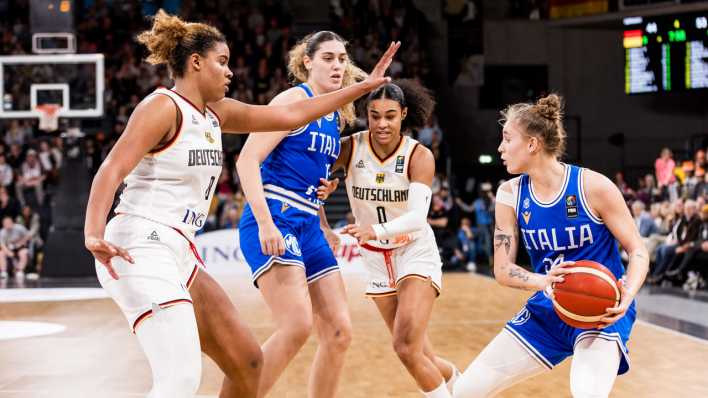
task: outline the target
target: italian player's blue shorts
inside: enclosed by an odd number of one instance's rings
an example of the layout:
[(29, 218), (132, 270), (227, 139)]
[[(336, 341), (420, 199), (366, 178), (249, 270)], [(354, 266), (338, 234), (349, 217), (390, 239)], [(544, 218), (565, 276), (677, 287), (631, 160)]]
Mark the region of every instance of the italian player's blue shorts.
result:
[(319, 216), (296, 208), (275, 199), (267, 198), (266, 200), (275, 225), (280, 231), (284, 239), (286, 250), (282, 256), (267, 256), (261, 250), (256, 220), (248, 204), (244, 209), (239, 227), (240, 246), (245, 258), (251, 269), (253, 283), (257, 286), (257, 279), (275, 263), (304, 267), (308, 283), (313, 282), (332, 272), (339, 271), (339, 266), (321, 230)]
[(618, 374), (625, 374), (629, 369), (629, 355), (627, 344), (637, 314), (634, 301), (623, 317), (615, 323), (603, 329), (580, 329), (572, 327), (563, 322), (554, 311), (551, 300), (542, 292), (537, 292), (517, 314), (514, 318), (505, 325), (505, 330), (511, 334), (527, 351), (549, 369), (563, 361), (567, 357), (573, 355), (575, 345), (585, 338), (594, 337), (617, 342), (622, 354), (619, 367)]

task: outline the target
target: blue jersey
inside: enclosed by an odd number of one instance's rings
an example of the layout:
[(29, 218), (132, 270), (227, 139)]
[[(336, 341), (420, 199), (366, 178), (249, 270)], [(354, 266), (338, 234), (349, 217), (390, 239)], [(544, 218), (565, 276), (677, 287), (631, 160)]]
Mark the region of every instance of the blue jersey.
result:
[[(261, 172), (265, 195), (268, 198), (275, 199), (304, 211), (316, 213), (321, 203), (317, 198), (316, 189), (320, 184), (319, 178), (328, 178), (331, 167), (340, 154), (339, 116), (338, 112), (334, 112), (289, 133), (268, 156), (262, 165)], [(303, 83), (297, 87), (305, 92), (308, 97), (312, 97), (313, 93), (308, 85)]]
[[(520, 176), (516, 212), (521, 237), (520, 244), (524, 245), (530, 257), (535, 272), (545, 274), (553, 267), (565, 261), (591, 260), (602, 264), (610, 270), (617, 279), (621, 279), (625, 271), (620, 256), (616, 240), (604, 223), (591, 212), (583, 188), (583, 168), (566, 164), (563, 185), (557, 196), (547, 203), (541, 202), (535, 195), (528, 175)], [(525, 307), (504, 327), (527, 351), (549, 369), (573, 353), (577, 342), (586, 338), (600, 338), (617, 342), (622, 353), (618, 374), (625, 373), (629, 367), (627, 343), (636, 315), (635, 302), (631, 304), (625, 316), (605, 329), (578, 329), (565, 324), (555, 313), (551, 299), (545, 291), (539, 291), (530, 297)]]
[[(619, 279), (625, 274), (616, 240), (602, 221), (589, 211), (582, 184), (583, 169), (577, 166), (565, 165), (564, 183), (558, 195), (551, 202), (543, 203), (534, 194), (528, 175), (521, 175), (519, 185), (519, 192), (516, 210), (522, 243), (529, 254), (535, 273), (546, 274), (550, 268), (565, 261), (591, 260), (604, 265)], [(548, 299), (543, 300), (543, 295), (537, 295), (539, 300), (534, 304), (552, 305)]]

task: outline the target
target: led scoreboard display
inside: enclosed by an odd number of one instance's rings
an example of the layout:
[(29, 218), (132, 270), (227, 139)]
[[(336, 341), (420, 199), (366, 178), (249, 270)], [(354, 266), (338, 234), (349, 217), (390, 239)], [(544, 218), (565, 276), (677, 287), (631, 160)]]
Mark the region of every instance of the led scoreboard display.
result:
[(708, 13), (701, 14), (685, 14), (676, 16), (632, 17), (624, 19), (623, 44), (625, 55), (625, 93), (630, 94), (679, 91), (708, 88)]

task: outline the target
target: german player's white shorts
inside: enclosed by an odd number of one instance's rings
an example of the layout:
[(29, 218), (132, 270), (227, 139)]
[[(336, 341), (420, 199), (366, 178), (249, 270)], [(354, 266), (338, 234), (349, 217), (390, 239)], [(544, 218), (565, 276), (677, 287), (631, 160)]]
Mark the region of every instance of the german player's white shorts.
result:
[(96, 270), (99, 282), (121, 309), (134, 331), (141, 321), (152, 315), (153, 305), (165, 308), (175, 305), (193, 303), (188, 290), (202, 264), (195, 247), (181, 232), (169, 226), (134, 215), (119, 214), (107, 224), (103, 239), (127, 250), (134, 260), (133, 265), (119, 257), (112, 258), (112, 265), (119, 277), (118, 281), (113, 279), (102, 264), (95, 262)]
[(371, 276), (366, 291), (366, 295), (372, 297), (379, 297), (397, 294), (397, 287), (402, 280), (413, 277), (428, 280), (440, 295), (442, 283), (442, 264), (435, 239), (431, 236), (424, 236), (398, 248), (392, 249), (381, 249), (365, 244), (361, 246), (360, 254)]

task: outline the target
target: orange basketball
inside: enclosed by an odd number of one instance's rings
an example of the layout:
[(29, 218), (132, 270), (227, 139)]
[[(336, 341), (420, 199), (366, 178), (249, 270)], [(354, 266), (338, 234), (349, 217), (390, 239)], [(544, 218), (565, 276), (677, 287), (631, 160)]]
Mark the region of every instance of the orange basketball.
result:
[(554, 299), (553, 303), (555, 311), (565, 323), (576, 328), (587, 329), (596, 328), (606, 313), (606, 309), (618, 305), (621, 295), (620, 287), (616, 278), (605, 266), (596, 262), (587, 260), (581, 260), (568, 267), (569, 273), (565, 274), (563, 282), (553, 284)]

